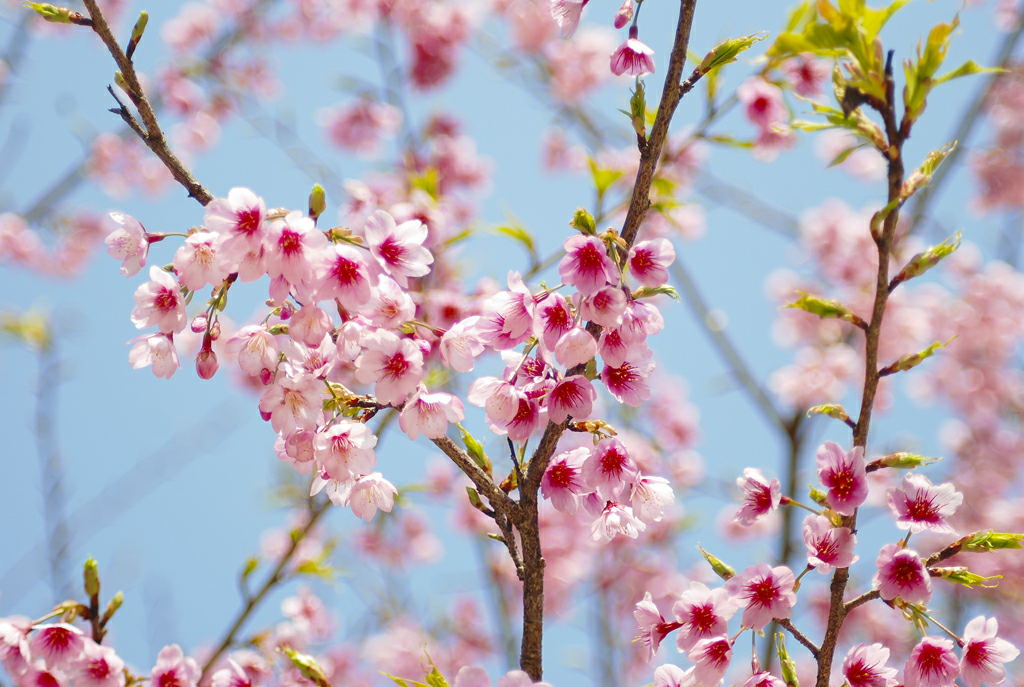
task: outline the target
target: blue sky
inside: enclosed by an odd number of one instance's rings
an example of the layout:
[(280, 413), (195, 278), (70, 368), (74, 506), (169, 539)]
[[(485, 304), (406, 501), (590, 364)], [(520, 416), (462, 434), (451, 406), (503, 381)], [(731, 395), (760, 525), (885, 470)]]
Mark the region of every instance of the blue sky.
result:
[[(72, 541), (68, 559), (75, 574), (87, 554), (99, 558), (106, 590), (123, 589), (128, 599), (114, 628), (114, 642), (129, 661), (147, 669), (160, 646), (175, 640), (190, 648), (217, 637), (238, 605), (234, 577), (245, 558), (258, 550), (260, 532), (281, 524), (284, 516), (267, 493), (278, 471), (269, 426), (260, 420), (251, 397), (219, 376), (211, 383), (195, 378), (190, 363), (169, 382), (128, 368), (126, 341), (137, 334), (128, 320), (137, 279), (125, 281), (114, 261), (99, 253), (79, 279), (55, 282), (9, 266), (0, 267), (0, 310), (45, 309), (56, 323), (62, 374), (56, 415)], [(33, 37), (0, 112), (0, 141), (7, 140), (10, 157), (0, 194), (3, 209), (20, 210), (82, 153), (81, 141), (118, 125), (104, 88), (114, 68), (91, 33)], [(585, 179), (540, 173), (538, 139), (552, 119), (544, 105), (498, 74), (479, 53), (467, 50), (457, 81), (412, 106), (417, 118), (436, 108), (453, 108), (494, 168), (490, 194), (481, 202), (483, 220), (497, 224), (511, 212), (535, 233), (546, 256), (562, 242), (571, 212), (592, 196)], [(53, 601), (38, 548), (43, 536), (41, 491), (49, 479), (40, 473), (33, 431), (37, 359), (22, 346), (0, 343), (0, 408), (5, 434), (0, 479), (0, 614), (41, 615)], [(729, 208), (701, 200), (707, 209), (708, 234), (697, 242), (677, 244), (680, 257), (695, 275), (705, 296), (727, 319), (729, 333), (762, 381), (789, 359), (768, 337), (775, 310), (763, 289), (764, 278), (778, 267), (799, 267), (804, 259), (791, 243)], [(709, 479), (729, 482), (745, 464), (776, 464), (781, 450), (777, 436), (728, 380), (728, 372), (682, 304), (666, 305), (667, 329), (653, 342), (666, 368), (685, 379), (702, 416), (699, 450), (708, 462)], [(294, 123), (296, 132), (341, 179), (360, 175), (367, 165), (326, 147), (312, 114), (347, 97), (336, 86), (344, 75), (377, 76), (365, 54), (351, 44), (276, 48), (272, 58), (281, 68), (283, 95), (266, 109)], [(770, 166), (742, 151), (715, 148), (708, 165), (713, 174), (794, 214), (837, 196), (856, 208), (881, 199), (884, 189), (823, 168), (807, 138)], [(218, 195), (237, 185), (252, 187), (273, 205), (302, 206), (313, 181), (246, 121), (234, 120), (225, 130), (220, 146), (193, 166), (198, 178)], [(788, 1), (701, 2), (696, 16), (692, 49), (700, 54), (727, 37), (780, 28)], [(158, 199), (143, 197), (112, 199), (87, 184), (69, 202), (101, 211), (119, 209), (137, 216), (153, 231), (180, 231), (202, 220), (199, 208), (175, 187)], [(963, 79), (937, 92), (907, 148), (912, 161), (947, 141), (963, 106), (982, 84), (981, 79)], [(936, 210), (943, 224), (984, 247), (991, 246), (997, 224), (970, 212), (971, 178), (963, 167), (950, 178)], [(912, 2), (882, 34), (901, 60), (931, 24), (951, 18), (959, 2)], [(936, 451), (941, 410), (902, 405), (879, 420), (874, 431), (876, 445), (909, 434)], [(948, 61), (953, 66), (970, 57), (987, 65), (1000, 38), (986, 9), (965, 11)], [(506, 239), (482, 234), (466, 243), (467, 275), (497, 277), (526, 263)], [(381, 456), (381, 470), (398, 484), (414, 480), (433, 447), (395, 436)], [(449, 553), (422, 588), (476, 574), (471, 549), (441, 526), (437, 530)], [(644, 10), (644, 33), (663, 66), (670, 37), (656, 32), (674, 20), (675, 3), (651, 0)], [(181, 3), (129, 4), (151, 11), (150, 32), (136, 58), (145, 71), (166, 58), (155, 31)], [(578, 684), (579, 675), (555, 657), (574, 654), (580, 633), (560, 638), (549, 653), (549, 676), (557, 684)], [(629, 97), (627, 80), (605, 89), (595, 105), (610, 122)], [(723, 504), (719, 498), (695, 496), (685, 506), (709, 524)], [(699, 97), (688, 97), (678, 110), (676, 130), (696, 121), (703, 105)], [(0, 12), (0, 40), (7, 41), (20, 9), (10, 6)], [(722, 88), (734, 87), (752, 67), (744, 61), (729, 68)], [(338, 509), (328, 521), (343, 532), (358, 525), (350, 512)], [(615, 11), (594, 1), (583, 21), (600, 22)], [(814, 437), (846, 440), (846, 434), (821, 420)], [(743, 137), (753, 130), (735, 115), (720, 127)], [(331, 600), (352, 599), (344, 585), (323, 592)], [(269, 603), (258, 617), (269, 623), (277, 617), (277, 603)], [(170, 250), (160, 245), (154, 264), (170, 260)], [(690, 565), (690, 552), (682, 551), (681, 568)], [(346, 559), (343, 567), (358, 570), (359, 561)], [(327, 187), (336, 204), (341, 189)]]

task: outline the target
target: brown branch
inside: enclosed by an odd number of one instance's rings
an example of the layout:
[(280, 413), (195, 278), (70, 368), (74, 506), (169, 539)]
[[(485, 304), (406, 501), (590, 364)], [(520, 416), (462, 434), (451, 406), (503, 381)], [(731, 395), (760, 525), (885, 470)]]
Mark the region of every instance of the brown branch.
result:
[(106, 19), (95, 0), (82, 0), (93, 22), (92, 28), (106, 46), (118, 67), (126, 87), (126, 93), (139, 112), (145, 132), (141, 139), (153, 153), (161, 160), (177, 182), (188, 191), (188, 195), (204, 206), (213, 200), (213, 195), (195, 179), (191, 173), (169, 147), (164, 133), (159, 124), (153, 107), (143, 89), (133, 63), (127, 56), (114, 36)]
[(779, 626), (785, 629), (800, 643), (807, 648), (814, 658), (818, 660), (819, 654), (819, 649), (815, 644), (793, 625), (790, 619), (780, 619), (776, 621)]
[[(892, 51), (886, 62), (886, 89), (884, 102), (875, 104), (884, 123), (887, 139), (887, 150), (881, 151), (888, 161), (888, 202), (894, 208), (884, 218), (881, 232), (873, 237), (876, 245), (878, 258), (875, 292), (871, 318), (865, 334), (865, 376), (860, 411), (853, 433), (853, 447), (866, 448), (875, 398), (881, 377), (878, 368), (878, 352), (882, 325), (889, 292), (889, 260), (894, 247), (899, 211), (898, 201), (904, 180), (904, 168), (902, 154), (903, 144), (910, 134), (909, 127), (897, 125), (895, 89), (892, 73)], [(849, 577), (849, 568), (835, 570), (830, 586), (830, 604), (826, 630), (819, 653), (816, 687), (828, 687), (833, 659), (840, 630), (847, 613), (844, 596)], [(856, 525), (856, 512), (845, 519), (843, 525), (854, 529)]]
[[(247, 599), (215, 650), (204, 663), (198, 684), (202, 684), (209, 672), (213, 669), (220, 658), (234, 643), (238, 634), (245, 623), (267, 594), (287, 578), (285, 570), (292, 560), (300, 546), (319, 520), (330, 508), (331, 502), (325, 499), (317, 503), (311, 498), (307, 503), (309, 518), (304, 526), (291, 536), (288, 548), (282, 553), (273, 570), (256, 592)], [(87, 4), (93, 0), (86, 0)]]
[(864, 593), (845, 603), (844, 608), (844, 614), (847, 614), (854, 609), (866, 603), (875, 599), (880, 598), (880, 591), (876, 589)]

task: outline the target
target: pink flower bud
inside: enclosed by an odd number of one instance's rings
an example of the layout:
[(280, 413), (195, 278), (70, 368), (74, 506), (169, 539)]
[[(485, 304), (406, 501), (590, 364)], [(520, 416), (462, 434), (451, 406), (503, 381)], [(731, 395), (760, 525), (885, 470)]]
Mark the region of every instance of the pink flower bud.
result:
[(209, 348), (204, 347), (197, 356), (196, 361), (196, 369), (200, 378), (205, 379), (211, 379), (216, 373), (219, 366), (216, 354)]
[(205, 314), (198, 314), (192, 321), (190, 325), (191, 332), (198, 334), (206, 331), (208, 324), (208, 320)]
[(615, 29), (621, 29), (633, 18), (634, 8), (634, 4), (633, 0), (624, 0), (615, 17), (614, 22)]

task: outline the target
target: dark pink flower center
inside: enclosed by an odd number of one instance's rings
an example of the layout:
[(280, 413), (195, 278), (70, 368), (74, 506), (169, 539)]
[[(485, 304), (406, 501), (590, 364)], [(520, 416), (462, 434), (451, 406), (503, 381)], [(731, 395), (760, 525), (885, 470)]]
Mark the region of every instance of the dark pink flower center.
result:
[(602, 263), (601, 254), (595, 245), (588, 243), (578, 250), (576, 255), (580, 270), (586, 272), (593, 272), (601, 270), (603, 266)]
[(907, 516), (911, 519), (917, 521), (934, 522), (942, 519), (931, 495), (918, 493), (913, 499), (908, 499), (906, 504), (907, 512)]
[(839, 546), (836, 540), (830, 532), (821, 537), (816, 543), (816, 553), (818, 558), (827, 562), (835, 560), (839, 552)]
[(88, 660), (86, 667), (86, 671), (89, 676), (97, 680), (105, 678), (111, 673), (109, 664), (102, 658)]
[(289, 257), (297, 253), (301, 252), (302, 244), (302, 236), (296, 232), (288, 229), (282, 231), (279, 241), (279, 246), (283, 254)]
[(717, 621), (717, 617), (711, 604), (704, 604), (699, 606), (692, 606), (690, 614), (689, 624), (693, 630), (702, 635), (709, 633)]
[(639, 376), (630, 364), (626, 363), (620, 367), (612, 368), (606, 368), (608, 386), (615, 388), (623, 388), (638, 380)]
[(765, 513), (772, 509), (772, 497), (770, 487), (761, 483), (752, 480), (748, 482), (749, 496), (749, 500), (758, 513)]
[(853, 493), (856, 481), (849, 466), (841, 466), (826, 476), (827, 486), (834, 494), (838, 499), (843, 500), (847, 498)]
[(176, 669), (162, 673), (155, 682), (156, 687), (184, 687), (184, 683), (178, 678)]
[(356, 282), (359, 276), (359, 263), (339, 256), (335, 262), (332, 273), (339, 284), (347, 285)]
[(921, 578), (920, 565), (916, 562), (908, 558), (904, 557), (894, 561), (891, 570), (891, 578), (902, 586), (909, 586), (918, 582)]
[(386, 375), (393, 377), (400, 377), (405, 374), (409, 367), (409, 363), (400, 352), (386, 359), (383, 369)]
[(549, 328), (560, 329), (565, 329), (569, 326), (571, 319), (567, 310), (557, 304), (545, 309), (544, 314)]
[(600, 471), (606, 475), (617, 475), (621, 473), (626, 461), (626, 456), (616, 449), (612, 448), (603, 454), (600, 459)]
[(650, 251), (646, 250), (640, 250), (635, 253), (631, 261), (631, 266), (635, 272), (640, 273), (646, 272), (652, 269), (654, 264)]
[(769, 606), (778, 598), (778, 591), (775, 585), (771, 579), (764, 578), (760, 580), (749, 583), (746, 588), (747, 596), (750, 600), (752, 604), (763, 606)]
[(721, 665), (727, 662), (731, 647), (726, 639), (711, 643), (705, 650), (705, 655), (712, 664)]
[(259, 228), (261, 218), (259, 208), (249, 208), (251, 209), (241, 210), (236, 213), (236, 232), (250, 236)]
[(48, 648), (57, 651), (66, 651), (72, 643), (75, 636), (73, 632), (61, 627), (53, 627), (45, 630), (45, 643)]
[(405, 252), (405, 248), (392, 236), (388, 236), (381, 244), (378, 249), (381, 256), (388, 264), (393, 265), (400, 263)]
[(969, 643), (966, 649), (964, 657), (965, 662), (975, 666), (979, 666), (990, 662), (991, 654), (986, 642), (973, 641)]
[(574, 406), (583, 402), (583, 393), (581, 388), (575, 383), (569, 382), (560, 384), (553, 389), (551, 394), (553, 400), (562, 405), (567, 406)]
[(876, 672), (862, 661), (859, 661), (849, 667), (845, 673), (847, 680), (852, 687), (859, 687), (871, 684), (876, 678)]
[(153, 303), (156, 308), (163, 311), (169, 311), (173, 310), (177, 307), (178, 301), (177, 292), (171, 289), (163, 288), (155, 295)]
[(576, 470), (569, 466), (564, 460), (552, 466), (548, 472), (548, 478), (550, 483), (560, 488), (566, 489), (573, 485), (574, 479), (576, 475)]
[(942, 647), (931, 645), (925, 645), (922, 649), (918, 657), (917, 663), (922, 673), (941, 673), (943, 669), (943, 657), (945, 652)]

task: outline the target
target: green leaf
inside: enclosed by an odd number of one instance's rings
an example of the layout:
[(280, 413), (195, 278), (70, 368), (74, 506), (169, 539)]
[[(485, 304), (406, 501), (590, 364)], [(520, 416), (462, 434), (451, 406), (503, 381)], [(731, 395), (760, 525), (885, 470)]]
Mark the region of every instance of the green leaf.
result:
[(633, 292), (633, 299), (640, 299), (647, 298), (659, 295), (666, 295), (677, 301), (681, 300), (675, 288), (669, 285), (663, 285), (658, 287), (642, 287)]
[(516, 224), (511, 225), (505, 225), (496, 227), (493, 231), (497, 234), (509, 237), (523, 245), (530, 257), (535, 259), (537, 255), (535, 242), (533, 236), (523, 226)]
[(908, 176), (901, 188), (898, 198), (900, 202), (904, 202), (912, 196), (915, 192), (929, 183), (936, 170), (943, 162), (957, 147), (957, 142), (953, 141), (939, 149), (930, 152), (918, 168)]
[(303, 676), (310, 680), (319, 687), (331, 687), (325, 673), (322, 668), (312, 656), (298, 652), (286, 645), (279, 649), (299, 671)]
[(787, 687), (799, 687), (799, 682), (797, 674), (797, 669), (795, 661), (789, 655), (786, 646), (784, 633), (780, 632), (776, 634), (776, 642), (777, 652), (780, 660), (782, 677)]
[(998, 67), (982, 67), (973, 60), (969, 60), (957, 68), (945, 74), (934, 79), (933, 85), (939, 85), (960, 77), (985, 73), (1002, 73), (1008, 70)]
[(595, 188), (599, 196), (603, 196), (614, 183), (623, 176), (623, 172), (618, 170), (613, 170), (599, 167), (594, 158), (588, 158), (588, 165)]
[(985, 583), (992, 580), (1001, 579), (1003, 575), (983, 576), (969, 571), (966, 567), (960, 566), (955, 566), (951, 567), (932, 567), (928, 568), (929, 573), (933, 576), (958, 584), (962, 585), (970, 589), (977, 587), (986, 588), (995, 588), (999, 585)]
[(864, 148), (867, 144), (863, 142), (850, 147), (849, 147), (842, 151), (833, 158), (828, 165), (828, 167), (833, 167), (843, 163), (855, 152), (860, 149)]
[(867, 325), (862, 319), (837, 301), (822, 298), (803, 292), (797, 292), (800, 294), (797, 300), (784, 306), (788, 308), (799, 309), (823, 318), (837, 318), (866, 329)]
[(889, 287), (890, 292), (899, 284), (925, 273), (958, 248), (961, 242), (961, 234), (958, 232), (935, 246), (930, 247), (924, 251), (913, 256), (892, 281)]
[(740, 53), (748, 49), (766, 37), (767, 32), (760, 32), (736, 38), (729, 39), (719, 44), (709, 51), (698, 66), (697, 71), (703, 74), (735, 61)]
[(398, 677), (382, 671), (381, 674), (390, 679), (400, 687), (430, 687), (425, 683), (409, 679), (400, 678)]
[(247, 580), (258, 567), (260, 563), (260, 559), (255, 556), (250, 556), (246, 561), (240, 574), (241, 581)]
[(473, 235), (475, 231), (471, 226), (454, 235), (445, 240), (442, 245), (444, 247), (448, 247), (459, 243)]
[(710, 565), (715, 573), (724, 580), (728, 580), (736, 575), (736, 570), (711, 554), (702, 547), (698, 546), (698, 550), (704, 558)]
[(722, 144), (732, 147), (744, 149), (752, 149), (755, 144), (753, 141), (748, 141), (742, 140), (726, 135), (710, 135), (704, 137), (704, 140), (714, 143)]
[(420, 174), (413, 174), (410, 178), (410, 186), (414, 189), (420, 190), (428, 194), (435, 202), (439, 197), (439, 172), (435, 167), (430, 167)]
[(923, 362), (934, 354), (938, 350), (947, 346), (954, 339), (950, 339), (945, 342), (936, 342), (930, 345), (926, 348), (918, 352), (902, 356), (895, 362), (879, 371), (880, 376), (886, 376), (898, 372), (910, 370)]
[(870, 465), (876, 465), (880, 468), (885, 467), (899, 469), (912, 469), (941, 461), (942, 457), (929, 457), (907, 452), (896, 452), (870, 462)]
[(492, 464), (484, 449), (483, 445), (466, 430), (459, 425), (462, 440), (468, 454), (478, 466), (490, 475), (493, 470)]
[(431, 687), (449, 687), (449, 683), (440, 672), (436, 666), (432, 664), (432, 670), (426, 677), (426, 683)]
[(822, 404), (811, 407), (807, 412), (807, 416), (821, 414), (845, 422), (851, 420), (842, 405), (836, 404)]
[(960, 549), (965, 552), (986, 552), (998, 549), (1019, 549), (1024, 548), (1024, 533), (1006, 533), (990, 531), (974, 532), (965, 537)]
[(572, 227), (584, 234), (596, 235), (596, 223), (594, 218), (590, 212), (582, 208), (577, 208), (570, 223)]

